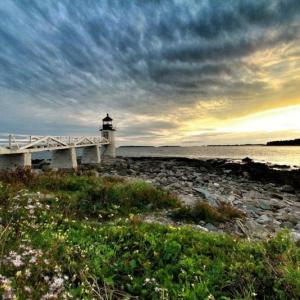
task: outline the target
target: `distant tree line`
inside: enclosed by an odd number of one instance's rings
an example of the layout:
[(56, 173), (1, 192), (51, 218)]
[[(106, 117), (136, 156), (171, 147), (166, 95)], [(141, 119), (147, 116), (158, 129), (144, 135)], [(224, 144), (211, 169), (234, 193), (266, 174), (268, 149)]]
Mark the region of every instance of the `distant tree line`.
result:
[(267, 146), (300, 146), (300, 139), (296, 139), (292, 140), (286, 140), (276, 141), (272, 141), (267, 143)]

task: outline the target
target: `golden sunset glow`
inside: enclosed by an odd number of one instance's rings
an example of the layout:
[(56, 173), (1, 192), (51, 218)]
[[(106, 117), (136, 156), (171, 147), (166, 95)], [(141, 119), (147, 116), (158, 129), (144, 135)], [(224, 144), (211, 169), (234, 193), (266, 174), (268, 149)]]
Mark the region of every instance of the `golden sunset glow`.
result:
[(235, 132), (255, 132), (263, 131), (267, 132), (282, 131), (289, 131), (287, 130), (296, 131), (300, 131), (300, 105), (299, 105), (282, 108), (269, 110), (251, 115), (247, 117), (235, 120), (231, 126), (225, 127), (223, 129), (224, 131)]

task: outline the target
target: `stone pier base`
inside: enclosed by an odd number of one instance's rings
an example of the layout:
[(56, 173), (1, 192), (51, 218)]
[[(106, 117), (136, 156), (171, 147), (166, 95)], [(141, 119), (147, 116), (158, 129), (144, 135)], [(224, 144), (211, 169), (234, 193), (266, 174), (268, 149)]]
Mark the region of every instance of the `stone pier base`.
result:
[(0, 170), (5, 170), (9, 169), (11, 170), (15, 169), (19, 167), (23, 168), (27, 167), (31, 167), (31, 153), (21, 153), (19, 154), (10, 154), (0, 155)]
[(84, 147), (83, 149), (81, 163), (84, 164), (98, 164), (101, 162), (101, 158), (100, 149), (98, 145), (94, 146)]
[(51, 168), (54, 169), (76, 169), (77, 167), (77, 160), (76, 149), (74, 148), (68, 148), (70, 149), (53, 150), (52, 153)]

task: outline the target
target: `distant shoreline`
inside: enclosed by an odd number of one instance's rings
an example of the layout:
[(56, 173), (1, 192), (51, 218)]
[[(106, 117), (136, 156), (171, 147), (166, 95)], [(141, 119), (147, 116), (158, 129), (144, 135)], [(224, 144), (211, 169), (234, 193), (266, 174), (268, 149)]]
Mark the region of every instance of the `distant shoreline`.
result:
[(176, 145), (175, 146), (169, 145), (160, 146), (140, 145), (130, 145), (120, 146), (117, 148), (175, 148), (194, 147), (252, 147), (259, 146), (263, 147), (276, 146), (283, 146), (281, 147), (288, 146), (296, 146), (294, 147), (300, 146), (300, 142), (295, 144), (289, 143), (291, 141), (275, 141), (273, 142), (269, 142), (265, 144), (215, 144), (217, 145), (212, 144), (206, 145), (186, 146), (182, 146)]
[(143, 146), (139, 145), (135, 146), (136, 145), (127, 145), (123, 146), (119, 146), (118, 148), (137, 148), (135, 147), (140, 148), (172, 148), (183, 147), (185, 146), (173, 145), (175, 146), (171, 145), (156, 146), (142, 145)]
[(266, 145), (269, 146), (300, 146), (300, 139), (296, 139), (292, 140), (288, 140), (272, 141), (267, 143)]
[(266, 146), (266, 144), (228, 144), (230, 145), (226, 144), (228, 145), (224, 144), (226, 145), (219, 144), (221, 145), (217, 144), (219, 145), (207, 145), (207, 147), (239, 147), (254, 146)]

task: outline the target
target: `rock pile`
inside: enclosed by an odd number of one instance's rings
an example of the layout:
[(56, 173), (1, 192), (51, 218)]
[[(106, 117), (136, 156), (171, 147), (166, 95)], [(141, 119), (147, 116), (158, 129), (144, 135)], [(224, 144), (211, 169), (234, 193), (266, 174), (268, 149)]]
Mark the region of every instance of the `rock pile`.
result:
[[(213, 206), (217, 206), (221, 201), (228, 203), (244, 212), (247, 217), (243, 220), (236, 220), (229, 224), (221, 224), (217, 227), (202, 222), (198, 225), (212, 231), (229, 232), (251, 238), (265, 238), (273, 235), (284, 228), (288, 228), (296, 241), (300, 240), (300, 191), (293, 185), (270, 182), (269, 178), (260, 177), (255, 180), (248, 171), (244, 171), (239, 167), (232, 167), (232, 163), (227, 163), (223, 160), (193, 160), (173, 158), (126, 158), (103, 162), (97, 171), (103, 175), (116, 175), (143, 179), (159, 187), (176, 192), (187, 205), (192, 205), (198, 200), (208, 201)], [(253, 163), (247, 160), (246, 164)], [(240, 171), (235, 172), (236, 168)]]

